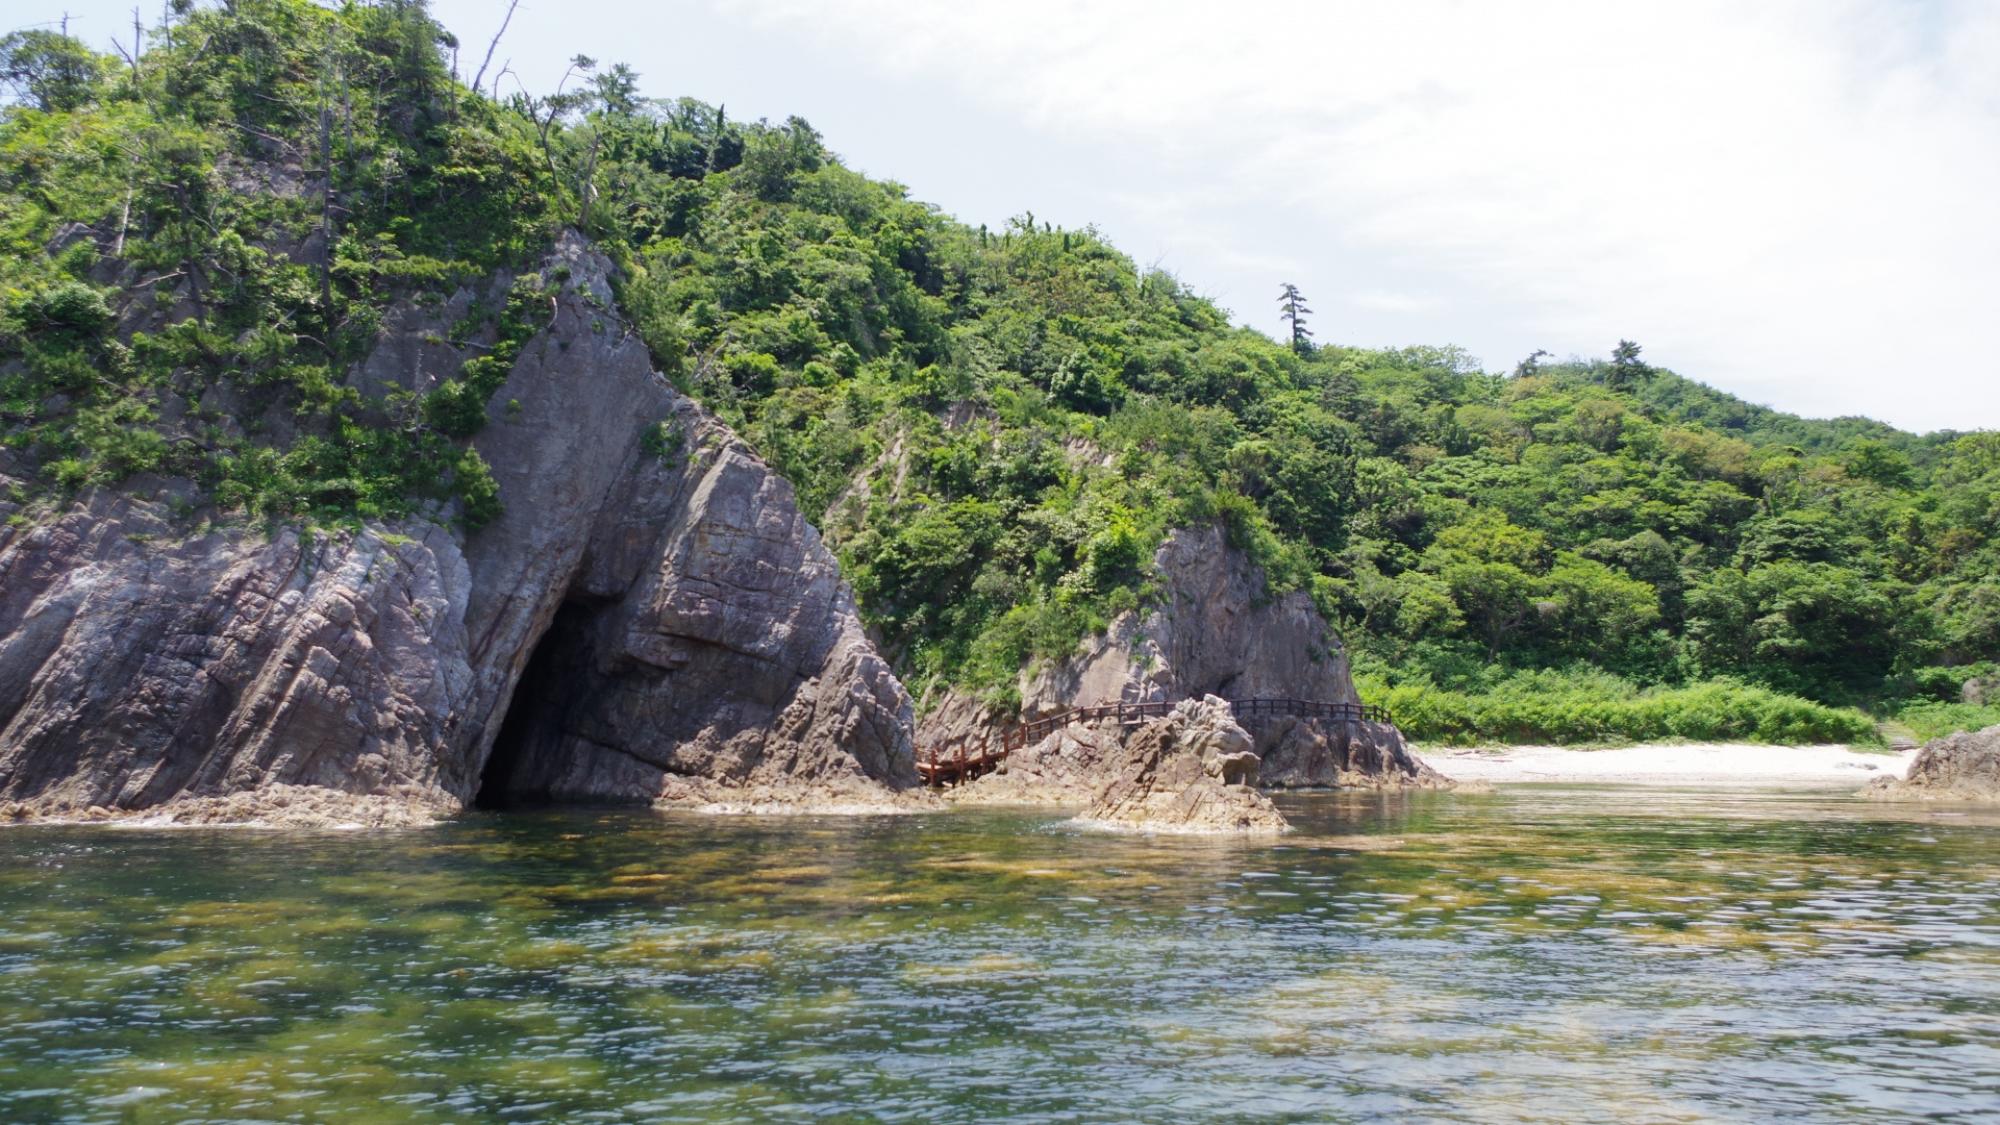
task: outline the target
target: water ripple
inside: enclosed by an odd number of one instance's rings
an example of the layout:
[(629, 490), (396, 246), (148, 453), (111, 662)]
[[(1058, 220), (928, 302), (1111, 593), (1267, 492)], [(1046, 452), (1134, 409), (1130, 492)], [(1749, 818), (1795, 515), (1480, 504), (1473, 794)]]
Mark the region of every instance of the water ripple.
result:
[(1299, 835), (1257, 844), (1082, 834), (1025, 813), (767, 822), (580, 811), (480, 816), (435, 832), (279, 837), (223, 832), (16, 828), (0, 838), (0, 1120), (716, 1120), (1057, 1121), (1154, 1119), (1515, 1121), (1614, 1116), (1624, 1120), (1987, 1118), (2000, 1104), (2000, 818), (1896, 810), (1822, 795), (1523, 788), (1486, 795), (1288, 797)]

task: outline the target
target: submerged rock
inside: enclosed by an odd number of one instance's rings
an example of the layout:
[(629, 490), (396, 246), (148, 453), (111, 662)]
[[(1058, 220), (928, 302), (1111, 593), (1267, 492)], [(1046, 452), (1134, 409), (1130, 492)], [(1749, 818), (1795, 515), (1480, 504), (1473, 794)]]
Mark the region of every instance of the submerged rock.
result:
[[(497, 479), (504, 514), (469, 537), (448, 526), (448, 513), (330, 533), (189, 525), (187, 487), (170, 481), (89, 496), (51, 521), (0, 528), (0, 797), (13, 816), (62, 817), (100, 807), (109, 815), (292, 786), (403, 803), (420, 817), (485, 801), (545, 798), (700, 804), (895, 806), (914, 783), (909, 698), (867, 638), (835, 561), (794, 505), (792, 490), (725, 427), (653, 372), (645, 347), (612, 312), (607, 260), (570, 234), (543, 267), (550, 293), (546, 327), (525, 346), (475, 443)], [(356, 380), (423, 393), (458, 362), (421, 310), (402, 309)]]
[(1101, 783), (1079, 822), (1091, 826), (1169, 833), (1212, 834), (1277, 834), (1291, 827), (1267, 797), (1253, 786), (1258, 763), (1249, 733), (1236, 723), (1225, 700), (1211, 696), (1180, 703), (1169, 716), (1140, 727), (1124, 744), (1124, 756), (1109, 779)]
[(1975, 732), (1959, 732), (1931, 741), (1917, 754), (1903, 779), (1881, 778), (1874, 783), (1868, 794), (1882, 799), (1901, 800), (2000, 801), (2000, 724)]

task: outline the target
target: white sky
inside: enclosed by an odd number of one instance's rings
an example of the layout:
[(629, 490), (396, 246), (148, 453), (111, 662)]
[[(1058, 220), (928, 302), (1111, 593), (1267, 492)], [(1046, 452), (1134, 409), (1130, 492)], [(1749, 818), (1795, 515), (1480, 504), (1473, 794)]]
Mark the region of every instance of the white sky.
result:
[[(1648, 359), (1738, 395), (1809, 415), (1866, 414), (1912, 429), (2000, 427), (2000, 0), (1878, 0), (1606, 2), (1189, 3), (1176, 0), (1009, 1), (936, 0), (525, 0), (498, 52), (536, 90), (547, 90), (572, 53), (633, 64), (647, 93), (725, 102), (735, 118), (806, 116), (848, 161), (971, 223), (999, 224), (1024, 210), (1066, 226), (1094, 223), (1143, 264), (1160, 264), (1260, 329), (1275, 330), (1278, 283), (1293, 280), (1313, 299), (1320, 341), (1376, 345), (1459, 343), (1500, 371), (1533, 349), (1602, 356), (1620, 336), (1641, 341)], [(474, 69), (506, 0), (432, 0)], [(129, 0), (69, 0), (73, 32), (94, 42), (129, 31)], [(11, 7), (22, 21), (58, 16), (61, 4), (34, 0)]]

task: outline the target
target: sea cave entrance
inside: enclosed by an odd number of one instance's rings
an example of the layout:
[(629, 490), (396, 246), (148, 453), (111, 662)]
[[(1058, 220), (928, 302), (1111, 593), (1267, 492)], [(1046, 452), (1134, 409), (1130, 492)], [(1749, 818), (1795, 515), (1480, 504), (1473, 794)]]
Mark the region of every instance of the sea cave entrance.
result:
[(550, 785), (568, 704), (580, 694), (579, 678), (589, 674), (591, 625), (597, 606), (575, 599), (564, 601), (533, 649), (514, 690), (480, 777), (473, 805), (481, 809), (500, 809), (551, 803)]

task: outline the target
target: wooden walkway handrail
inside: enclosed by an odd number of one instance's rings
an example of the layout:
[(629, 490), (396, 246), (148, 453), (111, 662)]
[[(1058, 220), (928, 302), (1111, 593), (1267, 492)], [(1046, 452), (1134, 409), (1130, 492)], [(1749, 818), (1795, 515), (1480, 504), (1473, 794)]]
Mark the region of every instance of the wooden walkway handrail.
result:
[[(940, 760), (935, 744), (930, 748), (927, 760), (919, 755), (917, 770), (933, 785), (942, 785), (947, 776), (958, 782), (988, 772), (1014, 751), (1033, 744), (1071, 723), (1115, 720), (1120, 727), (1141, 726), (1148, 720), (1168, 716), (1178, 703), (1166, 701), (1122, 702), (1077, 708), (1018, 724), (1003, 733), (998, 751), (990, 748), (969, 756), (962, 742), (951, 758)], [(1253, 697), (1226, 701), (1238, 719), (1292, 716), (1346, 722), (1376, 722), (1394, 725), (1393, 717), (1385, 708), (1357, 703), (1335, 703), (1276, 697)]]

